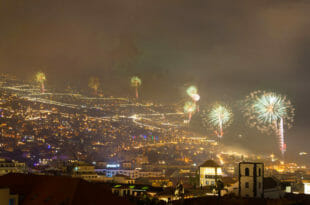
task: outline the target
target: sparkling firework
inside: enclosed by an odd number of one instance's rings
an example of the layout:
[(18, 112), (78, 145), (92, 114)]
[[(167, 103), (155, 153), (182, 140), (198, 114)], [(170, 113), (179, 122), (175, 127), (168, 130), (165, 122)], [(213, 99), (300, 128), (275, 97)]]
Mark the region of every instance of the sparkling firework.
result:
[(100, 82), (98, 78), (96, 77), (91, 77), (89, 80), (88, 87), (89, 85), (89, 88), (93, 89), (95, 94), (96, 95), (97, 95), (100, 84)]
[(134, 87), (135, 87), (136, 98), (139, 98), (138, 87), (141, 86), (142, 82), (140, 78), (136, 76), (135, 76), (131, 78), (131, 86)]
[(200, 95), (198, 94), (194, 94), (190, 97), (192, 97), (193, 101), (198, 102), (200, 99)]
[[(191, 87), (188, 87), (186, 91), (189, 96), (190, 96), (193, 101), (196, 107), (197, 102), (200, 100), (200, 94), (199, 96), (197, 87), (193, 86), (189, 86)], [(199, 113), (199, 107), (197, 104), (197, 108), (196, 108)]]
[(41, 92), (44, 93), (45, 92), (45, 88), (44, 83), (46, 81), (46, 77), (44, 73), (42, 72), (38, 72), (36, 75), (36, 81), (41, 84)]
[(190, 122), (193, 112), (195, 112), (196, 108), (196, 104), (194, 102), (188, 101), (187, 101), (184, 106), (184, 113), (188, 114), (188, 122)]
[(215, 131), (219, 139), (223, 137), (223, 129), (231, 124), (233, 115), (231, 111), (227, 106), (216, 104), (216, 106), (215, 104), (207, 115), (206, 113), (206, 119), (205, 119), (209, 125), (216, 128), (217, 130)]
[(281, 152), (283, 156), (286, 150), (286, 145), (284, 141), (284, 127), (290, 128), (293, 122), (294, 113), (294, 109), (292, 106), (290, 101), (285, 97), (272, 92), (256, 91), (247, 96), (245, 103), (246, 106), (244, 114), (248, 119), (249, 124), (253, 127), (257, 127), (260, 131), (269, 133), (274, 132), (278, 137), (278, 143)]
[(198, 94), (198, 90), (195, 86), (191, 86), (189, 87), (188, 87), (186, 91), (188, 95), (192, 98), (192, 96)]

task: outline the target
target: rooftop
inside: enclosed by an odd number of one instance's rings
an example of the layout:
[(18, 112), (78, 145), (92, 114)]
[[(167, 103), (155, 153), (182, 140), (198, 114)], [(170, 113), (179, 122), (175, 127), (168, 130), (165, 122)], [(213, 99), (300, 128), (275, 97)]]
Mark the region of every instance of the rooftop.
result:
[(220, 167), (215, 161), (211, 160), (209, 160), (205, 161), (202, 165), (201, 163), (200, 167)]

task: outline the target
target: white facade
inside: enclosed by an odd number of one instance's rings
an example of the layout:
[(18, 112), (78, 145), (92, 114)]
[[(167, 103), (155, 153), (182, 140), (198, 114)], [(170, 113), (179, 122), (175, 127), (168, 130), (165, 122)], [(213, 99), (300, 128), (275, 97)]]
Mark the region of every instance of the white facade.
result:
[(242, 161), (239, 165), (239, 196), (244, 197), (262, 198), (264, 194), (263, 187), (264, 171), (264, 167), (263, 163), (243, 162)]
[(96, 169), (95, 171), (98, 173), (105, 173), (107, 177), (112, 177), (116, 175), (124, 175), (130, 177), (131, 179), (135, 179), (143, 177), (145, 178), (158, 177), (165, 177), (164, 173), (161, 171), (147, 171), (128, 169)]
[(220, 177), (222, 176), (222, 169), (219, 167), (200, 167), (199, 171), (200, 175), (200, 186), (215, 186), (216, 184), (216, 180)]
[(199, 166), (199, 183), (200, 187), (215, 187), (218, 179), (222, 177), (222, 169), (215, 161), (211, 160), (208, 160)]

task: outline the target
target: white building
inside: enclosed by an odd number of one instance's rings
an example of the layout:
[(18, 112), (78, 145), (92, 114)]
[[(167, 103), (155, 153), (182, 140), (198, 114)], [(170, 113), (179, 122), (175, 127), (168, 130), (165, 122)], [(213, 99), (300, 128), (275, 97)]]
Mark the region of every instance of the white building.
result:
[(239, 163), (239, 196), (243, 197), (247, 197), (260, 198), (264, 197), (263, 183), (264, 179), (264, 164), (262, 163), (246, 162), (243, 162)]
[(217, 163), (212, 160), (207, 160), (206, 162), (199, 166), (199, 183), (201, 187), (216, 186), (216, 181), (222, 177), (222, 169)]
[(165, 174), (161, 171), (148, 171), (133, 169), (96, 169), (95, 171), (99, 174), (104, 174), (108, 177), (112, 177), (116, 175), (124, 175), (129, 177), (132, 179), (142, 178), (161, 177), (165, 177)]
[(93, 180), (97, 180), (98, 176), (98, 175), (95, 171), (95, 167), (86, 163), (82, 162), (77, 162), (79, 163), (76, 163), (71, 172), (71, 177), (81, 178), (85, 180), (91, 181)]

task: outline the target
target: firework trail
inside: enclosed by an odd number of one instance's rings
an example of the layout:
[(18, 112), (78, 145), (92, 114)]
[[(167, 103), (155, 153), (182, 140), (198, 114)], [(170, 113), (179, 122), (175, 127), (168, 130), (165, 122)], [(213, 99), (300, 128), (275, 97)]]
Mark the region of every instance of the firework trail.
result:
[(142, 82), (140, 78), (136, 76), (135, 76), (131, 78), (131, 86), (135, 88), (135, 93), (137, 100), (139, 97), (138, 88), (141, 86)]
[(100, 87), (100, 82), (98, 78), (96, 77), (91, 77), (89, 80), (88, 87), (94, 90), (94, 94), (97, 95), (99, 87)]
[(35, 77), (36, 77), (36, 82), (40, 83), (41, 85), (41, 92), (44, 93), (45, 92), (45, 88), (44, 83), (46, 81), (46, 77), (44, 73), (42, 72), (38, 72)]
[(193, 112), (195, 112), (196, 108), (196, 104), (191, 101), (187, 101), (184, 106), (184, 113), (188, 114), (188, 124), (191, 120)]

